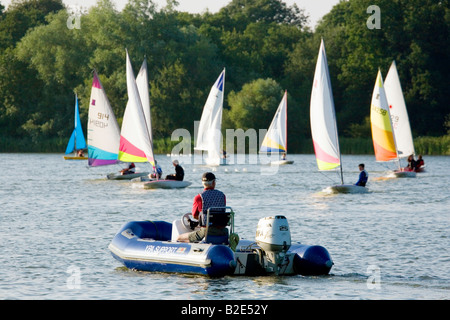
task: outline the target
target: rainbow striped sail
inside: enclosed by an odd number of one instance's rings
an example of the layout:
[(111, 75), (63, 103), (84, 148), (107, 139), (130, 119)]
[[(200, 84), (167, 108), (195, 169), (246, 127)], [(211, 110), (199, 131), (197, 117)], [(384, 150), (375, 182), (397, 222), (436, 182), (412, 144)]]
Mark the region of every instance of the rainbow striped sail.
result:
[[(145, 115), (143, 103), (140, 96), (142, 94), (143, 98), (148, 92), (148, 85), (147, 70), (145, 60), (137, 79), (135, 79), (128, 53), (126, 51), (127, 90), (129, 99), (124, 114), (121, 132), (119, 150), (119, 160), (123, 162), (149, 162), (155, 167), (150, 123), (152, 121), (145, 119), (149, 118), (149, 111), (147, 117)], [(149, 103), (146, 108), (150, 109), (149, 99), (143, 99)], [(145, 84), (138, 86), (137, 82)], [(143, 91), (139, 91), (140, 87)]]
[(285, 153), (287, 149), (287, 91), (286, 91), (278, 107), (273, 119), (265, 136), (259, 151), (261, 153)]
[(89, 110), (88, 129), (87, 135), (88, 139), (88, 162), (89, 166), (101, 166), (114, 164), (118, 162), (118, 154), (120, 134), (120, 130), (110, 104), (103, 87), (96, 72), (94, 70), (93, 81), (91, 91)]
[(376, 161), (384, 162), (398, 159), (397, 158), (397, 153), (391, 121), (390, 113), (385, 91), (384, 89), (382, 76), (379, 69), (377, 76), (375, 85), (372, 96), (370, 116), (372, 136)]
[(316, 159), (319, 170), (332, 170), (340, 167), (340, 154), (336, 120), (334, 103), (325, 49), (324, 43), (322, 39), (317, 60), (311, 96), (310, 107), (310, 114), (311, 130)]

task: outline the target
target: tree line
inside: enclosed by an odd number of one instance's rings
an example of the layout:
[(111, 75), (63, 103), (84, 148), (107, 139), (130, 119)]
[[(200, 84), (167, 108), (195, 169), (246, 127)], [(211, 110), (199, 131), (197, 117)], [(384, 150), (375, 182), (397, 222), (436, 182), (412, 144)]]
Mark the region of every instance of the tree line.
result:
[[(263, 129), (268, 127), (285, 90), (288, 94), (288, 143), (291, 152), (301, 152), (304, 141), (310, 141), (309, 104), (313, 76), (321, 37), (325, 41), (337, 115), (339, 135), (345, 138), (370, 138), (369, 112), (372, 92), (378, 68), (385, 76), (392, 61), (396, 60), (414, 136), (446, 136), (450, 127), (450, 113), (446, 99), (449, 86), (449, 36), (450, 14), (448, 1), (424, 0), (352, 0), (339, 2), (318, 24), (314, 30), (309, 29), (307, 13), (295, 5), (289, 6), (280, 0), (234, 0), (216, 13), (192, 14), (178, 11), (176, 0), (168, 0), (166, 6), (159, 8), (152, 0), (130, 0), (122, 11), (118, 11), (110, 0), (99, 0), (95, 6), (74, 12), (64, 6), (61, 0), (16, 0), (6, 9), (0, 5), (0, 151), (11, 151), (11, 141), (20, 141), (25, 144), (36, 144), (40, 141), (50, 141), (55, 144), (65, 144), (73, 128), (74, 94), (79, 96), (82, 123), (86, 125), (93, 69), (97, 70), (120, 125), (127, 100), (125, 69), (125, 47), (129, 52), (136, 72), (145, 57), (148, 63), (153, 131), (155, 139), (167, 139), (176, 128), (185, 128), (193, 133), (194, 122), (199, 120), (210, 89), (222, 69), (226, 68), (223, 128)], [(367, 21), (370, 17), (367, 8), (373, 4), (380, 8), (380, 28), (368, 28)]]

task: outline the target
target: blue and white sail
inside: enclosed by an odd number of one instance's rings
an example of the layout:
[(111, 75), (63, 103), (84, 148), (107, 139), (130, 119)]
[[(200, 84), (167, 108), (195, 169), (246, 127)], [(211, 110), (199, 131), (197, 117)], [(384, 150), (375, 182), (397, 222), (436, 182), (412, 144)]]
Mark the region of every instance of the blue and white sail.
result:
[(79, 109), (77, 95), (75, 97), (75, 118), (74, 129), (67, 145), (66, 149), (65, 154), (68, 154), (78, 150), (81, 150), (87, 148), (87, 147), (86, 143), (81, 124), (79, 113)]
[(195, 150), (203, 150), (208, 152), (208, 157), (206, 160), (207, 164), (212, 165), (220, 165), (222, 152), (222, 138), (221, 129), (223, 106), (225, 75), (225, 68), (221, 73), (212, 87), (206, 102), (204, 106), (203, 111), (199, 125), (198, 133), (196, 143)]

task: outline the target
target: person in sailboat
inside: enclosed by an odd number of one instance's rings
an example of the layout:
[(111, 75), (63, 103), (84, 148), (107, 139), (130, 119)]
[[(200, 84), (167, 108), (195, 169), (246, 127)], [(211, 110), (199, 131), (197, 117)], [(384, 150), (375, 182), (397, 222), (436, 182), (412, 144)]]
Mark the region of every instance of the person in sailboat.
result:
[(82, 151), (81, 149), (77, 151), (77, 156), (80, 157), (84, 157), (84, 154), (83, 149)]
[(424, 168), (421, 168), (425, 165), (424, 162), (423, 158), (421, 154), (418, 155), (418, 160), (416, 162), (415, 167), (415, 171), (420, 171)]
[(407, 160), (408, 162), (408, 164), (406, 168), (405, 166), (405, 171), (415, 171), (416, 167), (416, 162), (413, 155), (410, 155)]
[(155, 179), (161, 179), (162, 175), (162, 169), (159, 165), (155, 159), (155, 165), (152, 172), (149, 176), (150, 178)]
[(175, 168), (175, 174), (168, 175), (166, 176), (166, 180), (174, 180), (183, 181), (184, 177), (184, 170), (179, 164), (178, 160), (175, 160), (172, 162)]
[(283, 153), (281, 157), (281, 160), (286, 160), (286, 153)]
[(130, 164), (127, 168), (123, 169), (120, 171), (121, 175), (134, 174), (135, 172), (135, 165), (134, 163), (130, 163)]
[[(202, 185), (205, 187), (202, 193), (195, 196), (193, 201), (193, 205), (191, 213), (193, 218), (198, 220), (200, 226), (197, 230), (179, 235), (177, 241), (184, 242), (197, 242), (202, 240), (206, 235), (206, 227), (207, 209), (214, 207), (226, 207), (226, 197), (224, 193), (216, 189), (215, 190), (216, 182), (216, 178), (214, 174), (210, 172), (205, 172), (202, 176)], [(209, 228), (208, 235), (221, 236), (226, 236), (228, 232), (225, 226), (215, 225), (211, 225)], [(195, 226), (191, 219), (191, 226)]]
[(359, 178), (355, 185), (357, 186), (361, 186), (365, 187), (368, 180), (368, 173), (365, 169), (365, 165), (362, 163), (358, 165), (360, 171)]

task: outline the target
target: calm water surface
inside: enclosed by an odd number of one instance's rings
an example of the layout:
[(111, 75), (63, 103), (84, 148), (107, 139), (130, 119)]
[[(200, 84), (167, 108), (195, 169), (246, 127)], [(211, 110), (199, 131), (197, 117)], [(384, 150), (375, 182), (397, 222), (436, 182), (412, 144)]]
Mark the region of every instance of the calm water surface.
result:
[[(331, 195), (320, 191), (339, 180), (335, 172), (318, 173), (313, 155), (290, 155), (295, 164), (276, 168), (250, 163), (243, 158), (235, 159), (239, 163), (213, 169), (195, 164), (192, 157), (178, 157), (186, 171), (185, 179), (194, 182), (189, 188), (178, 190), (143, 190), (139, 184), (105, 180), (106, 173), (120, 170), (119, 166), (87, 169), (85, 161), (64, 161), (61, 154), (0, 154), (3, 172), (0, 178), (0, 248), (3, 259), (0, 268), (0, 299), (275, 299), (280, 300), (303, 299), (450, 299), (450, 194), (449, 190), (450, 174), (450, 157), (426, 157), (427, 171), (414, 179), (383, 179), (387, 171), (396, 167), (375, 162), (373, 156), (343, 156), (345, 183), (355, 183), (359, 173), (357, 165), (364, 161), (370, 176), (368, 194), (350, 195)], [(133, 220), (161, 220), (172, 221), (190, 210), (193, 197), (201, 190), (201, 174), (208, 170), (214, 170), (218, 180), (217, 188), (225, 192), (228, 204), (236, 210), (235, 225), (240, 238), (254, 239), (258, 219), (277, 214), (285, 215), (290, 223), (292, 241), (325, 246), (335, 262), (329, 276), (313, 277), (295, 276), (271, 277), (226, 277), (219, 279), (173, 274), (155, 274), (128, 270), (112, 257), (107, 247), (116, 232), (125, 222)], [(165, 174), (174, 172), (170, 157), (158, 154), (157, 159)]]

